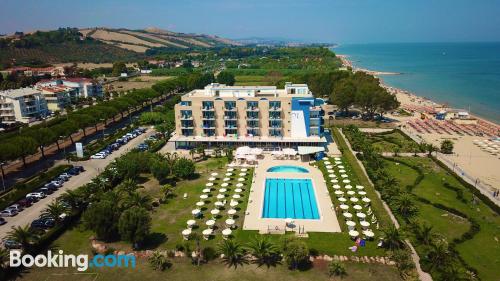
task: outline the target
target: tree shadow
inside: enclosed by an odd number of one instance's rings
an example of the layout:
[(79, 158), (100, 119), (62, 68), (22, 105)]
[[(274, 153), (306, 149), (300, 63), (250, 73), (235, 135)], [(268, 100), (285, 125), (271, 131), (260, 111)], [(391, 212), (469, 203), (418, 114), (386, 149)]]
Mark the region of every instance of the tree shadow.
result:
[(146, 238), (145, 241), (142, 246), (141, 249), (145, 250), (149, 250), (157, 248), (160, 245), (168, 240), (168, 238), (165, 234), (156, 232), (152, 232), (154, 233), (150, 233)]

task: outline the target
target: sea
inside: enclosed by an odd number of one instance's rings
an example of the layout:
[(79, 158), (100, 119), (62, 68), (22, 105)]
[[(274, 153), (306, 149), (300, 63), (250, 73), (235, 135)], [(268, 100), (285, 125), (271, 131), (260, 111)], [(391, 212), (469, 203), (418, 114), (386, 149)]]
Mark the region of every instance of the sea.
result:
[(402, 73), (398, 75), (381, 75), (380, 77), (385, 84), (405, 90), (439, 103), (446, 103), (451, 107), (468, 111), (475, 115), (494, 122), (500, 125), (500, 42), (486, 43), (406, 43), (352, 44), (340, 45), (331, 49), (338, 54), (347, 55), (354, 66), (375, 71)]

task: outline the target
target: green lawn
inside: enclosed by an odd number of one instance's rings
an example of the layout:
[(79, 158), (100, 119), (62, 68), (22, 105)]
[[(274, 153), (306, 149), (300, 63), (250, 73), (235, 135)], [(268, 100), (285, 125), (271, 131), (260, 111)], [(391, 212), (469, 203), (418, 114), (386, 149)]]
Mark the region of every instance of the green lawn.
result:
[[(421, 168), (424, 174), (424, 178), (412, 191), (416, 196), (426, 199), (433, 203), (437, 203), (457, 210), (468, 215), (480, 224), (480, 231), (471, 239), (457, 245), (456, 248), (461, 257), (471, 266), (477, 269), (482, 280), (497, 280), (498, 274), (497, 270), (500, 266), (500, 244), (499, 240), (500, 230), (500, 217), (496, 214), (489, 207), (479, 200), (476, 206), (471, 203), (473, 195), (466, 187), (460, 184), (457, 179), (439, 166), (432, 159), (425, 157), (406, 157), (397, 159)], [(432, 205), (419, 202), (420, 212), (418, 216), (421, 220), (426, 221), (433, 225), (436, 232), (451, 240), (460, 236), (469, 229), (470, 223), (463, 219)], [(411, 184), (415, 179), (418, 173), (410, 167), (386, 160), (386, 170), (400, 181), (402, 185)], [(447, 188), (442, 184), (446, 182), (462, 190), (466, 203), (458, 199), (455, 191)]]
[(381, 152), (393, 152), (397, 147), (399, 150), (399, 152), (415, 152), (412, 150), (412, 146), (417, 144), (415, 142), (404, 135), (401, 131), (397, 130), (392, 130), (394, 131), (383, 133), (366, 133), (367, 138), (372, 144), (374, 149)]

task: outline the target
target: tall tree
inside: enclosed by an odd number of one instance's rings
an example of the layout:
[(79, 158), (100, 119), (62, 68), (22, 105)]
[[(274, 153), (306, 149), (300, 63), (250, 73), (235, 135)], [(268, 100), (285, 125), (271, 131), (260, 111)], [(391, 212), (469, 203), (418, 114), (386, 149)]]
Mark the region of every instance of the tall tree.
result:
[(147, 235), (150, 233), (151, 223), (151, 218), (148, 211), (146, 209), (139, 207), (135, 206), (126, 210), (121, 214), (118, 224), (118, 228), (120, 236), (124, 240), (132, 242), (135, 248), (146, 239)]

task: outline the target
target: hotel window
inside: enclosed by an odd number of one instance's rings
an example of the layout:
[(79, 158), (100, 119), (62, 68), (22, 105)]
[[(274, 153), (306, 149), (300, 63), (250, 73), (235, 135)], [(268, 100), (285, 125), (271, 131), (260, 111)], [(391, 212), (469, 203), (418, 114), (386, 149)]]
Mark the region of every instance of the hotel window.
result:
[(183, 119), (187, 119), (192, 118), (192, 111), (190, 110), (182, 110), (180, 111), (181, 115), (182, 120)]
[(226, 101), (224, 104), (224, 106), (226, 110), (230, 110), (235, 109), (236, 105), (236, 102), (234, 101)]
[(205, 119), (215, 119), (215, 115), (214, 112), (210, 111), (206, 112), (208, 111), (206, 111), (202, 113), (202, 118)]
[(250, 109), (257, 109), (258, 107), (258, 102), (256, 101), (248, 101), (247, 104), (247, 108)]
[(279, 101), (271, 101), (270, 100), (269, 105), (270, 110), (280, 110), (281, 108), (281, 102)]
[(203, 101), (202, 104), (202, 108), (206, 110), (209, 109), (213, 109), (214, 107), (214, 102), (212, 101)]
[(180, 104), (182, 106), (191, 106), (191, 104), (192, 106), (191, 101), (181, 101)]
[(247, 112), (247, 119), (258, 119), (259, 117), (259, 113), (257, 112)]

